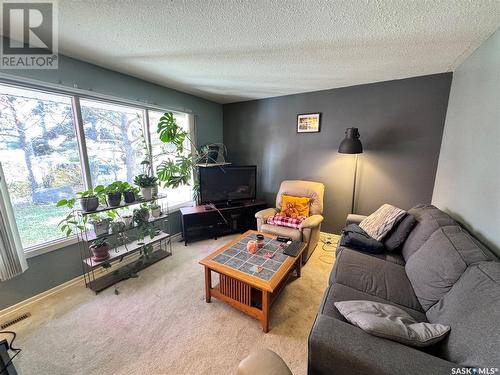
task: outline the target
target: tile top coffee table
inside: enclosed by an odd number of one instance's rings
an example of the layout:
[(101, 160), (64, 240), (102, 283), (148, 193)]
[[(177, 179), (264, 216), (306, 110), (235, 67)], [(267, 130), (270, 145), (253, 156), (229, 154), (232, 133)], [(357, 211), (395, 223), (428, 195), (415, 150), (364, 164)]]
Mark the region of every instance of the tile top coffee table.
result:
[[(226, 302), (232, 306), (261, 321), (263, 332), (269, 332), (269, 307), (285, 286), (287, 277), (295, 269), (298, 278), (300, 277), (302, 261), (302, 255), (307, 245), (303, 243), (297, 257), (286, 256), (283, 252), (287, 245), (280, 242), (273, 236), (264, 234), (264, 246), (254, 254), (250, 254), (246, 248), (247, 241), (256, 240), (256, 234), (262, 234), (255, 231), (247, 231), (233, 241), (227, 244), (200, 261), (205, 269), (205, 282), (206, 302), (209, 303), (213, 297)], [(211, 271), (219, 274), (219, 284), (212, 288)]]

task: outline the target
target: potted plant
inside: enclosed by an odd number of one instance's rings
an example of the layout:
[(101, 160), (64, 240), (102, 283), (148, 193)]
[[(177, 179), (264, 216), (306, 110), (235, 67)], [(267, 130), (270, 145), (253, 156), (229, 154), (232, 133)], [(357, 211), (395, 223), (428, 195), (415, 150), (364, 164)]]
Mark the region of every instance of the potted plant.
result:
[(151, 176), (144, 174), (139, 174), (141, 175), (137, 175), (134, 179), (134, 183), (141, 188), (141, 193), (143, 197), (144, 200), (151, 200), (152, 198), (152, 191), (153, 187), (155, 187), (157, 183), (157, 177)]
[(109, 229), (111, 220), (111, 218), (102, 217), (102, 216), (96, 214), (92, 214), (91, 213), (89, 222), (92, 226), (96, 236), (100, 236), (109, 233)]
[(129, 214), (124, 214), (126, 215), (121, 215), (121, 221), (123, 222), (125, 229), (130, 228), (132, 227), (133, 221), (133, 216)]
[(136, 209), (133, 210), (133, 221), (139, 225), (143, 224), (144, 222), (148, 222), (150, 213), (146, 205), (141, 205), (140, 208)]
[(123, 183), (120, 181), (115, 181), (106, 187), (105, 190), (107, 201), (109, 207), (115, 207), (119, 206), (121, 202), (122, 194), (121, 192)]
[(119, 221), (114, 221), (110, 222), (111, 233), (114, 234), (122, 232), (126, 228), (126, 224), (122, 221), (121, 220)]
[(92, 252), (93, 255), (92, 260), (98, 262), (103, 261), (109, 258), (109, 245), (106, 240), (106, 238), (101, 238), (94, 240), (89, 247)]
[(162, 213), (161, 210), (161, 206), (155, 201), (153, 201), (150, 205), (149, 207), (151, 212), (151, 215), (155, 218), (156, 218), (160, 217)]
[(127, 182), (123, 182), (121, 187), (121, 191), (123, 195), (124, 200), (126, 204), (134, 203), (136, 199), (136, 195), (139, 193), (139, 189), (136, 188), (132, 186)]
[[(147, 205), (144, 203), (141, 204), (139, 209), (135, 209), (133, 212), (134, 223), (136, 223), (138, 238), (138, 243), (144, 246), (144, 239), (147, 235), (152, 239), (158, 234), (158, 230), (149, 221), (149, 210)], [(147, 244), (148, 248), (152, 245), (148, 245)], [(144, 247), (141, 251), (145, 250)], [(147, 254), (147, 252), (144, 253)]]
[[(172, 112), (166, 112), (160, 119), (157, 128), (160, 140), (169, 147), (164, 147), (163, 157), (166, 154), (169, 158), (159, 163), (156, 169), (156, 175), (165, 188), (176, 188), (182, 185), (189, 185), (192, 180), (192, 176), (197, 176), (197, 168), (201, 163), (205, 164), (216, 163), (220, 158), (222, 163), (224, 162), (224, 155), (227, 151), (225, 146), (221, 143), (215, 144), (209, 144), (204, 146), (198, 150), (190, 138), (188, 133), (182, 127), (178, 125)], [(193, 185), (193, 200), (198, 201), (199, 186), (195, 181)]]
[(91, 188), (85, 191), (75, 193), (78, 197), (81, 208), (84, 212), (91, 212), (97, 210), (99, 204), (100, 198), (102, 195), (104, 190), (104, 186), (99, 185), (94, 188)]

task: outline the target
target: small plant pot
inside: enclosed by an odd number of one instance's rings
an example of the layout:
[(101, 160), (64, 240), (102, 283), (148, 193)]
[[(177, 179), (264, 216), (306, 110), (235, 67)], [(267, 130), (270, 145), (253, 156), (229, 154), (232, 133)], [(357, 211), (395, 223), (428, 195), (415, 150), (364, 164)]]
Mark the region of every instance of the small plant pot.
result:
[(144, 200), (151, 200), (152, 198), (152, 187), (142, 187), (141, 189), (141, 193), (143, 197)]
[(109, 232), (109, 224), (110, 224), (109, 220), (102, 220), (98, 221), (91, 221), (90, 223), (93, 227), (96, 236), (99, 236), (110, 233)]
[(126, 229), (127, 228), (131, 228), (133, 223), (133, 216), (131, 215), (123, 215), (122, 217), (122, 221)]
[(155, 218), (157, 218), (161, 216), (161, 208), (159, 207), (157, 208), (151, 209), (151, 215)]
[(91, 250), (93, 255), (92, 260), (98, 262), (103, 261), (109, 258), (109, 245), (105, 244), (98, 247), (94, 246), (90, 246), (90, 250)]
[(121, 201), (121, 193), (119, 192), (109, 192), (111, 193), (107, 193), (107, 200), (108, 206), (112, 207), (116, 207), (120, 205)]
[(125, 203), (129, 204), (135, 202), (135, 193), (132, 191), (127, 191), (123, 193)]
[(148, 221), (149, 219), (149, 211), (146, 209), (135, 209), (133, 215), (133, 220), (135, 223), (139, 223), (143, 221)]
[(86, 212), (91, 212), (97, 210), (99, 203), (98, 197), (94, 196), (89, 196), (91, 197), (84, 197), (80, 198), (80, 205), (83, 211)]
[(218, 158), (220, 149), (221, 148), (217, 145), (212, 145), (208, 146), (207, 158), (207, 162), (210, 164), (217, 163)]

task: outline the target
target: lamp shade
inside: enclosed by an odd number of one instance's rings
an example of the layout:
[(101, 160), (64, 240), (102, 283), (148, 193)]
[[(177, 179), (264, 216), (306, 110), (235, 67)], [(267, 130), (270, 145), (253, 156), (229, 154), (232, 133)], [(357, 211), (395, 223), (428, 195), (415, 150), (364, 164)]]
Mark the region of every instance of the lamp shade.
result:
[(350, 154), (359, 154), (363, 152), (362, 144), (359, 138), (360, 136), (357, 128), (347, 128), (345, 132), (345, 137), (339, 146), (338, 151), (339, 153)]

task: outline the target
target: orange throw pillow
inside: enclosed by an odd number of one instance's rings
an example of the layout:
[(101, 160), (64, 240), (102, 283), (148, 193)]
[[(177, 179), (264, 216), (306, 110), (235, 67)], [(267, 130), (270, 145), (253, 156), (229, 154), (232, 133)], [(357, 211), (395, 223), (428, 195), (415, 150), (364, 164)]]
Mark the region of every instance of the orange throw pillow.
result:
[(310, 198), (306, 197), (298, 197), (286, 195), (282, 195), (281, 209), (280, 216), (290, 217), (292, 218), (305, 217), (309, 217), (309, 208)]

